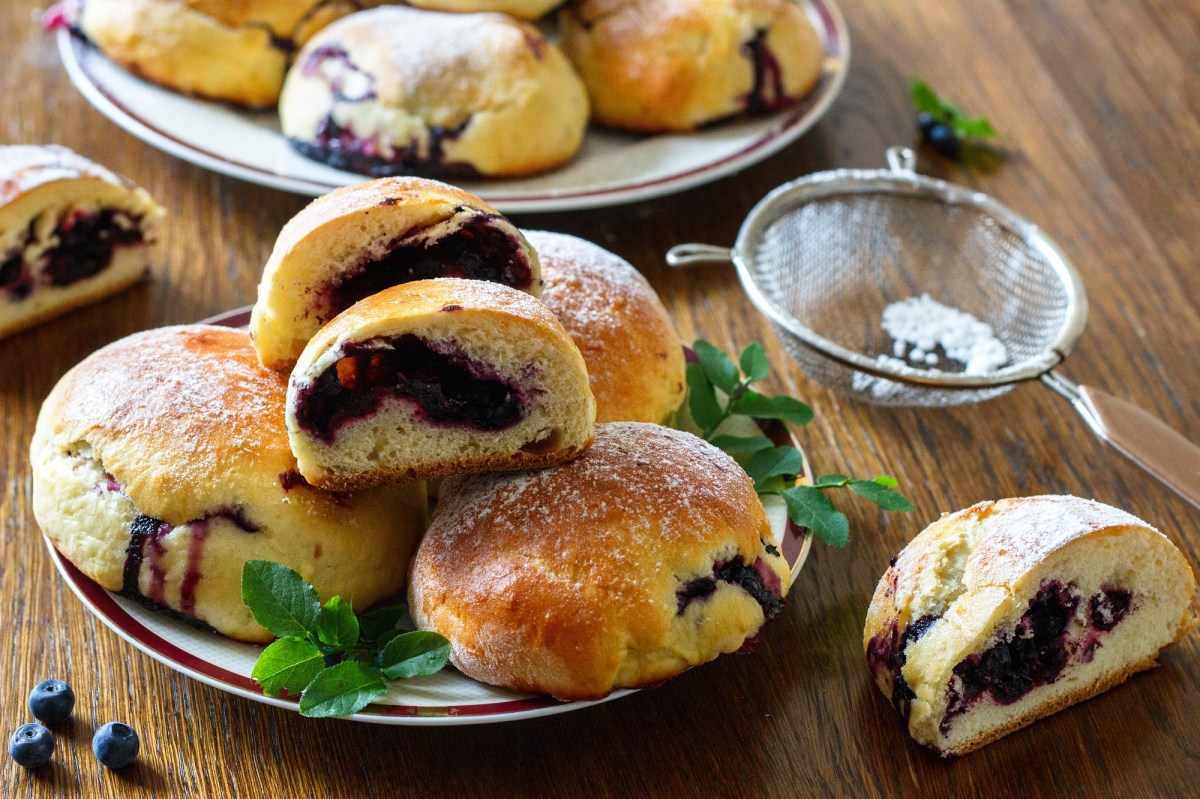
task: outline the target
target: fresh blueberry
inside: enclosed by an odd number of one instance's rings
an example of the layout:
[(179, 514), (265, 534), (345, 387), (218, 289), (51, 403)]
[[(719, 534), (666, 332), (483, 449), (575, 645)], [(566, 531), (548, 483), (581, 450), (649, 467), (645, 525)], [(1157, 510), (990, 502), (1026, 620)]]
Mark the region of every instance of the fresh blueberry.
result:
[(932, 129), (938, 122), (936, 118), (929, 112), (922, 112), (917, 115), (917, 120), (918, 128), (923, 137), (928, 138)]
[(951, 127), (943, 123), (937, 123), (931, 129), (926, 138), (932, 148), (941, 155), (957, 160), (961, 150), (961, 142)]
[(122, 722), (109, 722), (96, 731), (92, 741), (93, 752), (101, 764), (110, 769), (120, 769), (128, 766), (136, 760), (140, 746), (139, 737), (134, 729)]
[(75, 696), (69, 684), (64, 681), (52, 679), (39, 683), (30, 693), (28, 701), (29, 708), (35, 718), (46, 724), (59, 724), (66, 721), (73, 709), (75, 702)]
[(55, 746), (55, 741), (50, 731), (40, 724), (32, 723), (27, 723), (18, 728), (11, 737), (9, 749), (11, 757), (19, 765), (28, 769), (38, 768), (48, 763), (52, 756)]

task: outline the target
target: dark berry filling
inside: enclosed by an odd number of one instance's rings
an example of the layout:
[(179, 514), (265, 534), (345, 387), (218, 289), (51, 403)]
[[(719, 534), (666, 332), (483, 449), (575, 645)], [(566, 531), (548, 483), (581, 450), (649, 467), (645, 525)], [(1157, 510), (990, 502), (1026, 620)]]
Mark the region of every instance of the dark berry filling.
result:
[(309, 487), (309, 485), (303, 476), (296, 470), (290, 470), (281, 474), (279, 478), (281, 486), (285, 492), (301, 486)]
[(375, 414), (388, 398), (400, 398), (414, 405), (421, 420), (434, 425), (488, 431), (502, 430), (518, 423), (524, 416), (528, 401), (514, 385), (454, 347), (442, 344), (436, 347), (410, 333), (396, 338), (377, 338), (344, 346), (340, 359), (297, 395), (296, 420), (305, 430), (323, 442), (331, 443), (343, 425)]
[(43, 272), (47, 284), (58, 287), (65, 286), (97, 274), (108, 266), (117, 247), (139, 244), (144, 240), (138, 219), (122, 211), (105, 209), (95, 213), (73, 212), (60, 222), (56, 232), (59, 244), (45, 253), (45, 266)]
[(28, 296), (32, 289), (34, 284), (32, 272), (24, 259), (23, 248), (16, 250), (14, 254), (0, 262), (0, 287), (10, 298), (19, 300)]
[(391, 156), (383, 155), (378, 135), (362, 138), (349, 127), (340, 125), (328, 114), (318, 125), (312, 141), (289, 138), (289, 144), (304, 157), (327, 164), (335, 168), (371, 177), (381, 177), (399, 175), (416, 175), (441, 178), (469, 179), (481, 177), (477, 169), (466, 163), (446, 160), (443, 144), (460, 136), (471, 121), (469, 117), (457, 127), (428, 126), (424, 144), (414, 137), (405, 144), (391, 142)]
[(867, 654), (868, 665), (874, 674), (890, 674), (892, 678), (892, 702), (902, 717), (907, 719), (914, 694), (902, 674), (902, 669), (906, 662), (906, 649), (912, 643), (918, 640), (941, 618), (941, 614), (926, 614), (909, 624), (901, 635), (897, 622), (893, 622), (887, 634), (873, 636), (868, 643)]
[(1101, 592), (1092, 596), (1089, 600), (1088, 606), (1090, 623), (1096, 628), (1106, 632), (1112, 630), (1129, 612), (1132, 601), (1132, 592), (1126, 589), (1115, 588), (1102, 588)]
[(708, 598), (716, 591), (718, 583), (723, 582), (739, 586), (753, 597), (762, 609), (766, 619), (771, 619), (782, 610), (783, 602), (779, 577), (759, 558), (749, 567), (739, 556), (727, 562), (715, 564), (713, 576), (696, 578), (685, 583), (676, 592), (677, 612), (681, 614), (694, 602)]
[(303, 65), (302, 72), (306, 77), (314, 77), (319, 75), (322, 67), (328, 62), (333, 61), (340, 63), (349, 75), (361, 76), (362, 90), (352, 93), (346, 90), (347, 74), (327, 77), (331, 93), (336, 101), (350, 103), (364, 102), (376, 98), (374, 76), (359, 69), (351, 60), (348, 53), (344, 48), (334, 45), (327, 45), (318, 48), (311, 53)]
[(417, 280), (444, 277), (456, 277), (501, 283), (522, 290), (530, 289), (533, 281), (533, 273), (527, 256), (515, 245), (511, 235), (497, 227), (493, 215), (476, 215), (468, 219), (458, 230), (437, 240), (415, 240), (411, 235), (402, 236), (391, 242), (383, 256), (345, 271), (340, 281), (329, 285), (324, 294), (328, 307), (323, 311), (331, 317), (364, 298), (396, 285)]
[[(1076, 586), (1054, 580), (1043, 583), (1013, 630), (988, 649), (968, 657), (955, 667), (946, 714), (939, 727), (945, 735), (954, 719), (968, 710), (970, 706), (986, 697), (999, 705), (1013, 704), (1035, 689), (1055, 682), (1073, 659), (1083, 663), (1090, 662), (1101, 645), (1100, 636), (1110, 631), (1127, 616), (1133, 603), (1133, 593), (1127, 589), (1104, 588), (1083, 603)], [(1085, 608), (1089, 628), (1082, 638), (1073, 638), (1070, 629), (1082, 604)]]
[(742, 52), (751, 62), (753, 70), (753, 86), (745, 101), (746, 110), (751, 114), (764, 114), (776, 112), (793, 104), (797, 98), (787, 96), (784, 89), (782, 71), (778, 60), (766, 43), (767, 30), (758, 30), (754, 37), (742, 45)]

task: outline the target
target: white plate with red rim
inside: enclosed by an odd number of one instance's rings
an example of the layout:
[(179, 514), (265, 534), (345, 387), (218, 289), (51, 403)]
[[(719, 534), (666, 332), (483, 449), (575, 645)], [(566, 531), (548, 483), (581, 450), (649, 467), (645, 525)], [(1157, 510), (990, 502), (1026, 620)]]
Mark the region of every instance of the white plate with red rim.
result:
[[(581, 151), (569, 165), (529, 177), (458, 182), (459, 186), (491, 203), (502, 213), (550, 212), (602, 207), (658, 197), (716, 180), (771, 156), (804, 134), (826, 111), (841, 91), (848, 70), (850, 50), (847, 25), (834, 0), (801, 0), (820, 36), (825, 54), (821, 76), (813, 90), (797, 106), (777, 114), (712, 126), (695, 133), (643, 136), (590, 128)], [(58, 31), (58, 49), (71, 81), (94, 107), (134, 136), (167, 153), (219, 173), (295, 193), (315, 196), (368, 179), (305, 158), (292, 150), (281, 133), (275, 110), (252, 111), (180, 94), (147, 82), (113, 63), (79, 37), (64, 29)]]
[[(95, 616), (133, 646), (172, 669), (214, 687), (242, 697), (298, 711), (298, 699), (266, 696), (250, 676), (263, 646), (238, 642), (160, 612), (154, 611), (131, 599), (105, 590), (59, 554), (46, 539), (53, 562), (73, 592)], [(636, 689), (618, 689), (602, 700), (562, 702), (546, 696), (523, 694), (480, 683), (449, 667), (432, 676), (389, 682), (389, 693), (360, 712), (341, 718), (372, 723), (404, 725), (458, 725), (511, 721), (577, 710), (631, 694)], [(766, 503), (776, 541), (791, 570), (792, 585), (808, 556), (813, 538), (807, 531), (789, 522), (781, 502)], [(249, 323), (249, 306), (207, 319), (203, 323), (239, 328)], [(800, 447), (782, 425), (763, 427), (768, 437)], [(810, 482), (811, 468), (805, 457), (803, 482)]]

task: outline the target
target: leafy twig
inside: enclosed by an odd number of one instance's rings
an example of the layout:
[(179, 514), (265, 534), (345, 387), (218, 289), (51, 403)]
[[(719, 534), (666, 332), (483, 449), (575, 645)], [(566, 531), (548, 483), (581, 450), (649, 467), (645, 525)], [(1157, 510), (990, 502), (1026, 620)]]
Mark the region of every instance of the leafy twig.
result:
[(722, 432), (733, 417), (779, 420), (802, 426), (812, 420), (812, 409), (800, 400), (785, 396), (768, 396), (752, 390), (749, 386), (769, 376), (769, 366), (763, 346), (753, 342), (741, 352), (737, 363), (708, 341), (698, 340), (693, 346), (698, 362), (687, 363), (688, 411), (701, 437), (733, 456), (752, 479), (759, 495), (779, 495), (785, 503), (792, 522), (810, 529), (823, 543), (838, 547), (844, 546), (849, 540), (848, 518), (835, 508), (825, 491), (844, 487), (888, 511), (910, 511), (913, 505), (896, 490), (897, 480), (885, 475), (871, 480), (855, 479), (839, 474), (828, 474), (816, 478), (811, 485), (795, 485), (795, 477), (803, 471), (803, 458), (799, 450), (791, 446), (777, 446), (763, 434), (741, 435)]
[(450, 650), (449, 641), (437, 633), (400, 631), (398, 624), (407, 611), (404, 605), (388, 605), (357, 616), (350, 604), (337, 595), (321, 606), (315, 589), (296, 572), (283, 564), (255, 559), (244, 563), (241, 579), (242, 600), (257, 622), (278, 638), (264, 649), (255, 664), (251, 675), (268, 696), (298, 695), (300, 714), (313, 718), (353, 714), (387, 692), (386, 680), (434, 674), (446, 664)]

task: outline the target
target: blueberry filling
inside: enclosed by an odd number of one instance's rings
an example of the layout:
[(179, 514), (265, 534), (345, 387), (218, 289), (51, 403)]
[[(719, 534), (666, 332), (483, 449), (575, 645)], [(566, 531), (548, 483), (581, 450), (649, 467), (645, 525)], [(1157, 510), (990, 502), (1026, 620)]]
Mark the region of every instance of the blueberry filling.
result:
[(906, 662), (906, 649), (912, 643), (918, 640), (941, 618), (941, 614), (925, 614), (907, 626), (901, 635), (897, 622), (893, 622), (886, 636), (875, 635), (868, 644), (867, 659), (873, 674), (890, 674), (892, 678), (892, 702), (902, 717), (907, 719), (911, 708), (911, 701), (915, 696), (902, 674), (902, 669)]
[(415, 335), (408, 334), (395, 338), (377, 338), (344, 346), (339, 360), (298, 393), (295, 416), (302, 428), (325, 443), (331, 443), (343, 425), (375, 414), (388, 398), (400, 398), (413, 404), (421, 420), (434, 425), (488, 431), (502, 430), (518, 423), (524, 416), (528, 401), (516, 387), (456, 348), (440, 345), (438, 349)]
[[(945, 735), (954, 719), (986, 696), (997, 704), (1006, 705), (1016, 702), (1035, 689), (1056, 682), (1073, 658), (1082, 663), (1090, 662), (1101, 645), (1100, 636), (1111, 630), (1126, 617), (1132, 605), (1133, 593), (1127, 589), (1105, 588), (1088, 598), (1085, 605), (1075, 586), (1055, 580), (1044, 582), (1013, 630), (988, 649), (968, 657), (956, 666), (948, 693), (949, 699), (946, 714), (939, 727)], [(1086, 618), (1090, 628), (1082, 638), (1073, 638), (1070, 629), (1082, 604), (1086, 609)]]
[(751, 62), (753, 70), (753, 87), (745, 99), (746, 110), (751, 114), (763, 114), (776, 112), (793, 104), (796, 98), (789, 97), (785, 93), (781, 66), (766, 42), (767, 30), (758, 30), (752, 39), (742, 45), (742, 52)]
[(681, 614), (695, 601), (706, 599), (715, 592), (720, 582), (739, 586), (753, 597), (762, 609), (766, 619), (771, 619), (782, 610), (783, 602), (778, 578), (760, 558), (752, 566), (748, 566), (738, 557), (728, 561), (714, 565), (713, 576), (695, 578), (682, 585), (676, 592), (677, 612)]
[(409, 174), (431, 177), (466, 179), (481, 177), (479, 171), (467, 163), (446, 160), (443, 144), (460, 136), (471, 121), (470, 116), (455, 128), (435, 125), (428, 126), (425, 144), (413, 137), (407, 144), (390, 142), (391, 156), (384, 156), (378, 135), (367, 137), (358, 136), (350, 127), (339, 125), (331, 115), (326, 115), (317, 126), (312, 141), (295, 138), (288, 139), (290, 145), (304, 157), (327, 164), (335, 168), (371, 177), (380, 177)]
[[(327, 45), (318, 48), (309, 55), (302, 68), (302, 74), (309, 77), (319, 76), (325, 64), (332, 61), (341, 64), (344, 73), (327, 77), (329, 87), (335, 101), (349, 103), (365, 102), (376, 97), (374, 76), (359, 69), (352, 61), (344, 48), (334, 45)], [(359, 84), (354, 90), (347, 88), (347, 83), (352, 80)]]
[(533, 273), (527, 255), (516, 247), (511, 236), (495, 226), (495, 216), (477, 215), (471, 217), (455, 232), (433, 241), (413, 241), (411, 236), (398, 238), (389, 244), (383, 256), (345, 271), (341, 280), (328, 286), (324, 294), (328, 307), (323, 311), (331, 317), (364, 298), (396, 285), (416, 280), (443, 277), (455, 277), (497, 282), (523, 290), (529, 289), (533, 281)]
[(0, 289), (12, 298), (18, 300), (27, 297), (33, 288), (34, 282), (32, 273), (23, 257), (23, 248), (15, 250), (15, 253), (0, 263)]
[(139, 220), (122, 211), (106, 209), (95, 213), (73, 213), (61, 221), (56, 232), (59, 244), (45, 253), (46, 264), (43, 273), (49, 285), (61, 287), (92, 276), (107, 268), (117, 247), (139, 244), (144, 240)]

